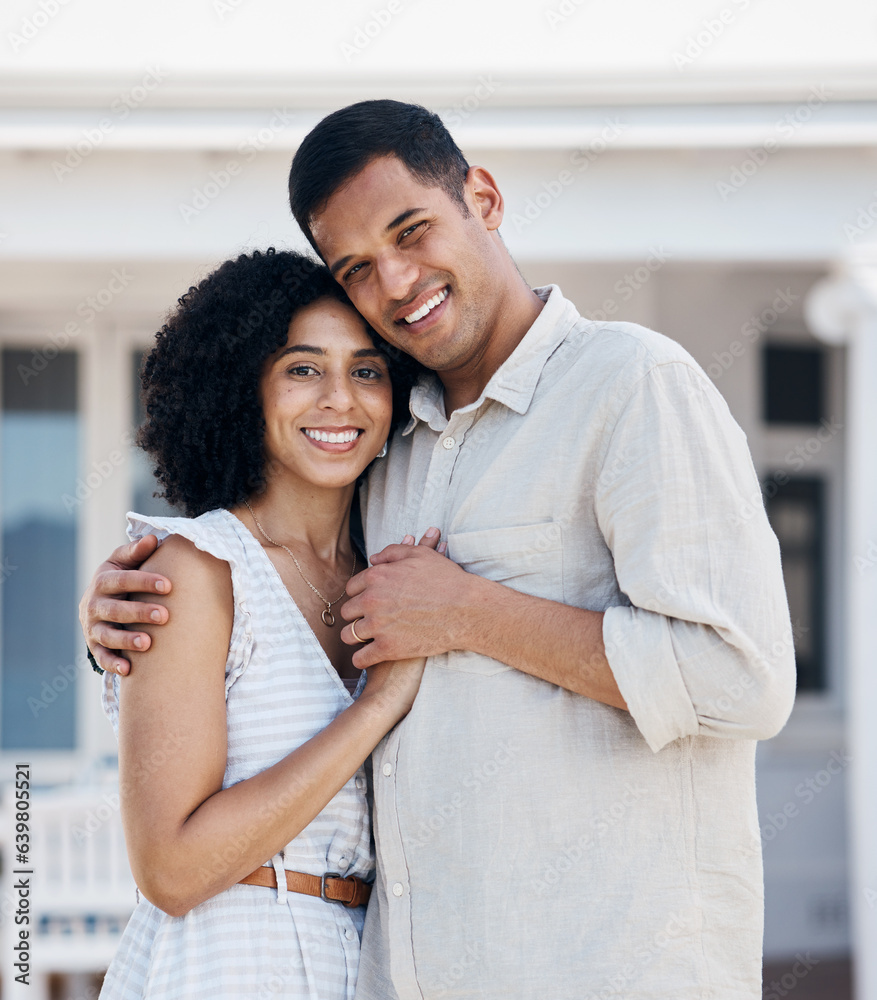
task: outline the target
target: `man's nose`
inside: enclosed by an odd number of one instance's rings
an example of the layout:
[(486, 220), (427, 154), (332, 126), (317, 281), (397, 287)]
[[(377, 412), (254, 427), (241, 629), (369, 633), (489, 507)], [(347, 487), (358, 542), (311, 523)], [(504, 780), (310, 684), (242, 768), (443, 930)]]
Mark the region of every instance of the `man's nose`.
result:
[(418, 267), (403, 254), (393, 248), (388, 252), (382, 255), (377, 261), (378, 274), (381, 288), (385, 296), (389, 299), (404, 302), (410, 295), (411, 289), (415, 287), (419, 273)]

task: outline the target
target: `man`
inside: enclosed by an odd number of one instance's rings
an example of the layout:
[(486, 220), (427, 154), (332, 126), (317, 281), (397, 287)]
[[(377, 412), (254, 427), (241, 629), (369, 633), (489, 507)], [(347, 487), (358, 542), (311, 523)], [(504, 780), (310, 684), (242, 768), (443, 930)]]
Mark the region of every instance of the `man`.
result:
[[(466, 162), (437, 117), (415, 106), (380, 100), (347, 107), (323, 120), (303, 141), (289, 174), (295, 219), (364, 317), (388, 340), (438, 373), (411, 392), (411, 419), (373, 470), (362, 499), (370, 567), (347, 586), (345, 641), (372, 640), (355, 653), (357, 666), (419, 654), (430, 657), (414, 709), (373, 754), (378, 880), (367, 916), (358, 998), (651, 998), (759, 998), (762, 913), (761, 861), (754, 791), (754, 740), (772, 737), (789, 716), (794, 690), (794, 658), (777, 545), (763, 512), (741, 515), (757, 483), (743, 435), (708, 378), (679, 345), (633, 324), (589, 322), (553, 287), (529, 290), (498, 236), (504, 201), (490, 173)], [(84, 600), (87, 637), (106, 666), (119, 661), (106, 647), (131, 649), (132, 634), (112, 631), (106, 621), (146, 621), (150, 607), (122, 610), (105, 596), (154, 584), (107, 567)], [(403, 531), (418, 537), (429, 524), (441, 526), (450, 560), (424, 547), (393, 545)], [(115, 564), (136, 565), (144, 553), (118, 550)]]

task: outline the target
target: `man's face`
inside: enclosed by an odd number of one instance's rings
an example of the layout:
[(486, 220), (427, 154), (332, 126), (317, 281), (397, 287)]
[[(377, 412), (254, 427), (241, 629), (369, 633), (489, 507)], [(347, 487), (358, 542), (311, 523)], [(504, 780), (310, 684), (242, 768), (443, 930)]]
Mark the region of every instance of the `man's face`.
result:
[(483, 356), (502, 306), (504, 276), (499, 255), (503, 252), (496, 229), (502, 216), (501, 197), (496, 208), (482, 197), (485, 172), (472, 169), (464, 191), (470, 215), (465, 217), (460, 206), (441, 188), (423, 186), (396, 157), (382, 157), (372, 161), (332, 196), (324, 209), (311, 219), (311, 228), (321, 254), (360, 313), (388, 341), (438, 372), (464, 370)]

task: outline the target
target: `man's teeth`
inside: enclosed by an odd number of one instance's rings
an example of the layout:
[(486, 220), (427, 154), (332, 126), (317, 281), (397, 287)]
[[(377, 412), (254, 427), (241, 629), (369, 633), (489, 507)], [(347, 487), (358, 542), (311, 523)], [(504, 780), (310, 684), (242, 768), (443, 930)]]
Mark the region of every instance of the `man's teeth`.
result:
[(416, 311), (404, 317), (405, 322), (409, 324), (413, 323), (427, 315), (433, 308), (445, 300), (448, 293), (448, 289), (444, 289), (427, 301)]
[(338, 433), (321, 431), (306, 429), (305, 432), (307, 436), (313, 440), (328, 443), (347, 443), (351, 442), (357, 438), (360, 432), (356, 430), (347, 431)]

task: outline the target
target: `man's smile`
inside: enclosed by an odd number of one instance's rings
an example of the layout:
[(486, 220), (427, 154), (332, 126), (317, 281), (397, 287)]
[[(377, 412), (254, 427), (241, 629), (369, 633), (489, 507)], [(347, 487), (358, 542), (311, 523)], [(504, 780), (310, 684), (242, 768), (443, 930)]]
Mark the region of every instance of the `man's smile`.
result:
[(449, 284), (437, 288), (433, 287), (417, 296), (410, 302), (399, 308), (394, 315), (393, 324), (407, 331), (416, 332), (431, 326), (438, 320), (445, 310), (451, 292)]
[(448, 289), (444, 288), (430, 298), (418, 308), (403, 317), (405, 322), (410, 325), (426, 316), (433, 309), (444, 301), (449, 293)]

